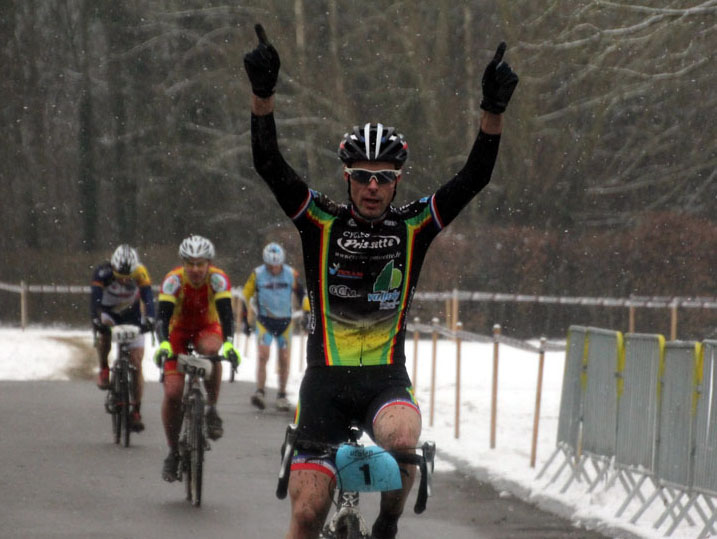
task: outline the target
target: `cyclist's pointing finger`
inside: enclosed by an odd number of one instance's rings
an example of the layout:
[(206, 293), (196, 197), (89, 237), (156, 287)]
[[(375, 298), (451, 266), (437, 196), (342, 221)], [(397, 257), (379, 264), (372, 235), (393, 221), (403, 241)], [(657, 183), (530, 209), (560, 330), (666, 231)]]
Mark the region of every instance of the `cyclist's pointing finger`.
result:
[(502, 60), (507, 47), (507, 45), (505, 41), (501, 41), (497, 48), (493, 61), (496, 63), (494, 64), (499, 64)]
[(266, 33), (262, 25), (258, 23), (255, 26), (255, 30), (260, 44), (267, 46), (271, 45), (270, 44), (267, 37)]

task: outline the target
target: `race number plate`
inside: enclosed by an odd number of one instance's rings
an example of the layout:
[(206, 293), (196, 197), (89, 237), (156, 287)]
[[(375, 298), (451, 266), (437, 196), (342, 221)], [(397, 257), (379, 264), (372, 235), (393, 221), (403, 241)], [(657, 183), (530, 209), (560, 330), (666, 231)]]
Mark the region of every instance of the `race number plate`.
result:
[(112, 326), (112, 340), (115, 342), (120, 344), (129, 343), (135, 340), (140, 334), (140, 328), (137, 326), (128, 324), (122, 325)]
[(338, 471), (339, 483), (340, 488), (349, 491), (384, 491), (402, 489), (402, 483), (398, 464), (392, 455), (382, 448), (375, 446), (358, 447), (346, 444), (339, 447), (336, 457), (336, 467)]
[(178, 371), (181, 373), (190, 374), (195, 374), (201, 377), (208, 377), (212, 375), (213, 364), (210, 360), (203, 358), (190, 355), (180, 354), (177, 359)]

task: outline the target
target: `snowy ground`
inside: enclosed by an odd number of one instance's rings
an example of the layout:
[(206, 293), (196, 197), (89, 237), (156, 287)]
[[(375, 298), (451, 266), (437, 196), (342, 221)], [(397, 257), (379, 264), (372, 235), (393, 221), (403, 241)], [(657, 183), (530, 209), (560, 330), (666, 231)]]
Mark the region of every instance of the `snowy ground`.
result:
[[(537, 473), (554, 451), (565, 353), (557, 352), (547, 353), (545, 359), (536, 467), (530, 468), (530, 460), (538, 371), (538, 355), (501, 345), (499, 356), (496, 447), (490, 450), (491, 389), (493, 370), (493, 344), (462, 343), (460, 427), (459, 438), (455, 438), (456, 400), (456, 345), (444, 340), (437, 345), (436, 385), (432, 425), (430, 425), (431, 401), (432, 342), (422, 340), (419, 344), (417, 376), (414, 382), (424, 418), (423, 439), (435, 440), (439, 452), (436, 464), (438, 470), (461, 468), (509, 493), (612, 536), (650, 538), (662, 537), (671, 523), (669, 519), (656, 531), (652, 526), (662, 509), (657, 501), (633, 526), (628, 522), (639, 506), (630, 506), (621, 520), (613, 516), (626, 496), (619, 484), (606, 491), (600, 487), (587, 495), (585, 483), (573, 483), (564, 495), (559, 492), (568, 477), (565, 471), (553, 485), (548, 485), (546, 478), (535, 480)], [(91, 333), (87, 331), (35, 327), (25, 330), (0, 327), (0, 380), (67, 380), (78, 356), (77, 342), (91, 347)], [(238, 380), (253, 381), (255, 377), (255, 344), (253, 338), (247, 343), (242, 335), (237, 346), (244, 356), (238, 375)], [(302, 339), (294, 338), (288, 397), (295, 400), (302, 374), (301, 349), (303, 345)], [(152, 360), (152, 345), (148, 337), (143, 366), (146, 380), (158, 381), (159, 373)], [(695, 526), (681, 525), (671, 536), (677, 539), (696, 537), (701, 526), (698, 518)], [(408, 374), (413, 375), (413, 341), (407, 341)], [(269, 388), (275, 387), (276, 377), (272, 359), (268, 379)], [(548, 470), (547, 477), (559, 468), (555, 462)]]

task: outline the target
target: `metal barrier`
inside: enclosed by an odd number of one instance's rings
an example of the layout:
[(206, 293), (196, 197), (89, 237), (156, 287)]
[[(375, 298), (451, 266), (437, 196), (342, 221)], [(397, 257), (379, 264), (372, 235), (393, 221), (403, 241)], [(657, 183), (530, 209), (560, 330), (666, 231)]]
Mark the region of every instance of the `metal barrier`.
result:
[[(695, 427), (695, 443), (693, 465), (693, 476), (692, 487), (688, 501), (667, 533), (674, 531), (680, 519), (686, 516), (689, 509), (694, 508), (703, 519), (704, 526), (697, 537), (708, 537), (710, 533), (714, 533), (714, 524), (717, 519), (716, 503), (717, 499), (717, 424), (715, 415), (717, 414), (717, 340), (708, 340), (703, 342), (701, 363), (698, 356), (698, 382), (696, 400)], [(711, 512), (711, 516), (707, 519), (705, 511), (700, 504), (705, 505), (707, 510)]]
[[(571, 325), (569, 332), (558, 431), (557, 448), (536, 477), (540, 478), (558, 454), (564, 454), (564, 462), (546, 485), (552, 484), (566, 466), (571, 465), (571, 476), (560, 492), (565, 492), (574, 480), (587, 479), (590, 492), (611, 470), (612, 474), (603, 490), (611, 489), (618, 480), (628, 494), (615, 515), (620, 517), (632, 500), (639, 499), (639, 507), (629, 522), (635, 525), (657, 498), (661, 506), (652, 525), (657, 530), (669, 519), (673, 520), (664, 534), (670, 536), (683, 521), (694, 527), (693, 516), (698, 515), (704, 524), (697, 535), (699, 539), (717, 534), (717, 340), (698, 342), (673, 341), (666, 343), (662, 335), (627, 334), (623, 344), (620, 332)], [(641, 490), (648, 480), (654, 491), (646, 498)], [(593, 464), (595, 476), (588, 472), (587, 463)], [(585, 376), (582, 385), (577, 382), (582, 371)]]
[[(582, 452), (578, 462), (576, 471), (563, 489), (565, 492), (573, 479), (579, 479), (580, 475), (586, 475), (588, 479), (588, 491), (592, 491), (595, 487), (608, 473), (611, 460), (614, 456), (617, 436), (617, 420), (618, 378), (621, 374), (624, 358), (623, 337), (621, 332), (588, 327), (586, 344), (587, 352), (586, 379), (583, 408), (582, 439)], [(594, 475), (591, 479), (587, 469), (588, 462), (592, 467)]]
[(694, 421), (698, 394), (697, 389), (701, 371), (701, 343), (678, 341), (671, 341), (665, 345), (664, 370), (661, 379), (660, 410), (658, 422), (658, 439), (655, 464), (657, 488), (629, 521), (634, 524), (658, 496), (662, 497), (666, 507), (652, 526), (658, 529), (669, 515), (673, 518), (672, 531), (684, 517), (693, 525), (683, 501), (691, 487), (694, 444)]
[(620, 516), (636, 496), (643, 504), (645, 500), (641, 490), (646, 480), (650, 479), (654, 488), (656, 488), (654, 476), (657, 433), (657, 422), (659, 411), (659, 386), (660, 376), (664, 367), (664, 350), (665, 340), (662, 335), (636, 334), (626, 334), (624, 343), (625, 353), (625, 363), (622, 375), (622, 385), (619, 389), (617, 420), (617, 437), (614, 466), (615, 470), (606, 488), (610, 488), (618, 479), (627, 493), (627, 497), (615, 515)]
[(569, 327), (567, 339), (565, 363), (558, 422), (556, 449), (546, 462), (535, 479), (540, 479), (558, 455), (562, 454), (563, 459), (561, 464), (550, 480), (550, 483), (554, 482), (569, 464), (573, 473), (575, 472), (574, 463), (578, 454), (580, 430), (583, 410), (582, 388), (584, 384), (584, 370), (587, 358), (586, 347), (587, 327), (573, 325)]

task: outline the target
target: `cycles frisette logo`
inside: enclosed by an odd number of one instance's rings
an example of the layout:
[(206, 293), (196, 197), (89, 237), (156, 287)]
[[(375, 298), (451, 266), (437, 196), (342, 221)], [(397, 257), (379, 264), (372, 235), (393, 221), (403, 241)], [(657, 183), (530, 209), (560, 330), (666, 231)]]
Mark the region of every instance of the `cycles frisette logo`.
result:
[(357, 254), (370, 250), (381, 250), (389, 248), (394, 248), (400, 244), (400, 238), (397, 236), (369, 235), (365, 236), (353, 235), (346, 237), (339, 238), (337, 242), (342, 249), (350, 253)]

